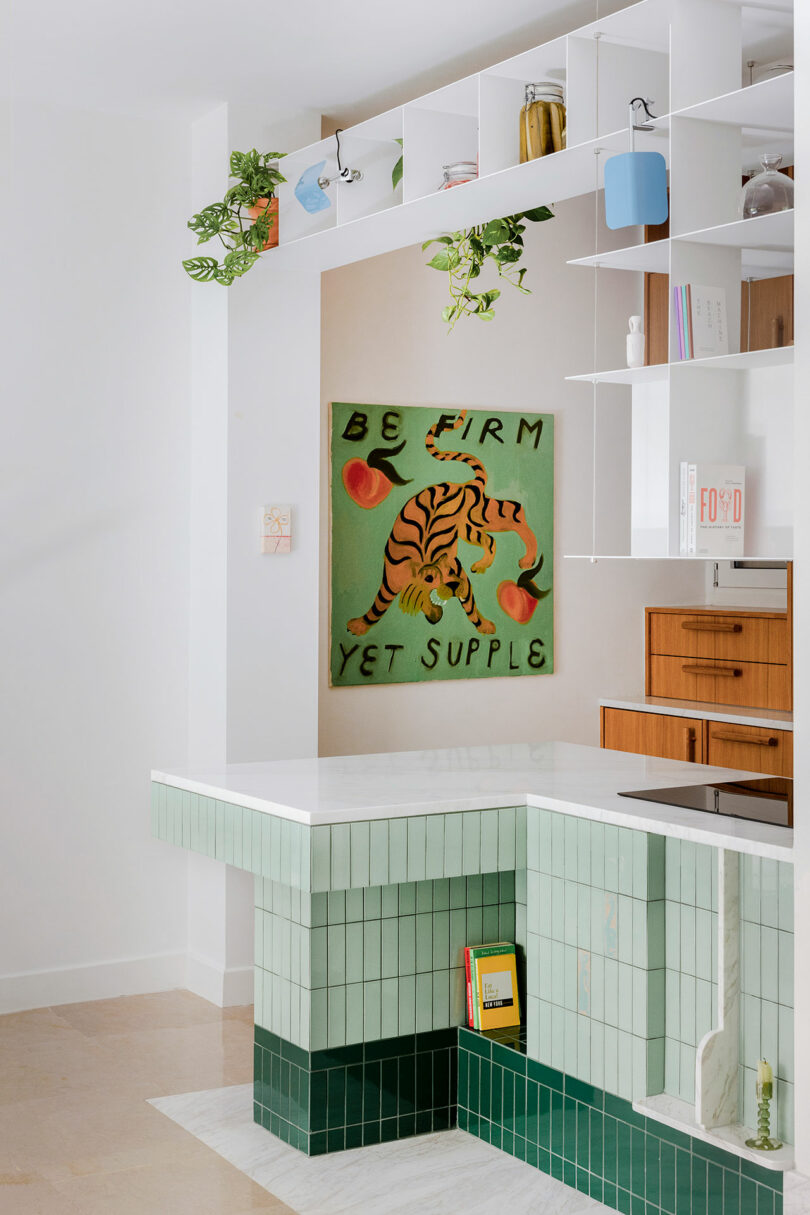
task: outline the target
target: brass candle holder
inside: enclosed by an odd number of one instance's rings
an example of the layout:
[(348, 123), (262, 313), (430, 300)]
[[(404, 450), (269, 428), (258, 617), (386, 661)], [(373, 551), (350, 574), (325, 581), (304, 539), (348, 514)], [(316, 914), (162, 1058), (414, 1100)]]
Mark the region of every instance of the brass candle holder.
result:
[(756, 1089), (758, 1107), (757, 1138), (746, 1139), (746, 1146), (761, 1151), (774, 1151), (782, 1147), (782, 1143), (770, 1137), (770, 1103), (773, 1097), (773, 1073), (767, 1061), (762, 1060), (758, 1069)]

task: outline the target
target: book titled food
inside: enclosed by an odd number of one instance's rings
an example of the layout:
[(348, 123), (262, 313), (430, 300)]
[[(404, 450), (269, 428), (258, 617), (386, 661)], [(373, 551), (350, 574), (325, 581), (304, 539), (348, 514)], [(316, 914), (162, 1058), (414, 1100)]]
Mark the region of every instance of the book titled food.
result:
[(468, 1024), (477, 1029), (486, 1030), (520, 1024), (520, 1012), (517, 981), (515, 947), (513, 943), (499, 942), (465, 949), (465, 963), (467, 978), (468, 1012)]
[(745, 493), (745, 467), (735, 465), (706, 464), (682, 462), (680, 468), (680, 555), (736, 560), (744, 555)]

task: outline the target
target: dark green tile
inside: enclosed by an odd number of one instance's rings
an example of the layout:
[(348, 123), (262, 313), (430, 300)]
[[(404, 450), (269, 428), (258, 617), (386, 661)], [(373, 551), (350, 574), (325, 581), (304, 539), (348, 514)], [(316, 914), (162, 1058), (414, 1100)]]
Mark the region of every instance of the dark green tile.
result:
[(724, 1169), (723, 1184), (723, 1215), (740, 1215), (740, 1178), (739, 1173)]
[(577, 1104), (571, 1097), (563, 1096), (563, 1119), (564, 1127), (563, 1158), (568, 1161), (576, 1162), (577, 1112)]
[(468, 1074), (468, 1099), (467, 1104), (470, 1111), (480, 1112), (479, 1100), (480, 1098), (480, 1071), (481, 1061), (478, 1056), (471, 1055), (469, 1059)]
[(347, 1126), (345, 1132), (345, 1148), (348, 1149), (358, 1148), (362, 1146), (362, 1141), (363, 1127), (361, 1123), (360, 1124)]
[(630, 1102), (609, 1093), (605, 1092), (604, 1097), (604, 1108), (606, 1113), (630, 1125), (642, 1130), (646, 1129), (646, 1118), (634, 1110)]
[(363, 1142), (364, 1146), (378, 1144), (380, 1141), (380, 1121), (363, 1123)]
[(463, 1035), (460, 1035), (460, 1042), (464, 1048), (477, 1055), (488, 1059), (492, 1059), (492, 1049), (493, 1045), (490, 1039), (477, 1033), (468, 1031), (464, 1031)]
[(310, 1083), (310, 1132), (316, 1132), (325, 1131), (327, 1124), (327, 1072), (320, 1072), (311, 1074)]
[(549, 1151), (539, 1146), (537, 1156), (537, 1167), (543, 1172), (550, 1175), (551, 1169), (551, 1155)]
[(687, 1135), (675, 1129), (656, 1122), (652, 1119), (648, 1119), (648, 1133), (652, 1134), (676, 1148), (688, 1151), (692, 1149), (693, 1140)]
[(416, 1110), (431, 1110), (434, 1104), (433, 1091), (433, 1053), (427, 1053), (417, 1054), (415, 1058), (416, 1086)]
[(526, 1057), (520, 1052), (501, 1043), (492, 1043), (492, 1060), (507, 1069), (519, 1075), (526, 1076)]
[(629, 1191), (619, 1187), (617, 1190), (617, 1198), (616, 1205), (617, 1209), (625, 1215), (631, 1215), (632, 1203), (631, 1195)]
[(539, 1141), (539, 1101), (540, 1087), (535, 1081), (527, 1080), (526, 1085), (526, 1137), (528, 1142), (537, 1145)]
[(631, 1128), (631, 1193), (642, 1198), (646, 1197), (646, 1137), (644, 1133), (636, 1128)]
[(740, 1181), (740, 1215), (757, 1215), (757, 1183), (745, 1176), (741, 1176)]
[(589, 1175), (586, 1169), (578, 1167), (576, 1171), (576, 1186), (577, 1190), (587, 1195), (589, 1194), (590, 1186)]
[(520, 1161), (526, 1161), (526, 1141), (524, 1137), (518, 1134), (514, 1136), (513, 1156)]
[(515, 1134), (526, 1139), (526, 1080), (524, 1076), (520, 1075), (515, 1075), (514, 1080), (514, 1106)]
[(617, 1181), (620, 1188), (630, 1191), (632, 1184), (632, 1128), (626, 1123), (622, 1121), (617, 1121)]
[(551, 1175), (558, 1180), (563, 1180), (563, 1160), (561, 1156), (553, 1153), (551, 1155)]
[(762, 1185), (758, 1187), (757, 1206), (757, 1215), (774, 1215), (775, 1207), (775, 1192), (771, 1189)]
[(490, 1123), (490, 1141), (493, 1147), (501, 1148), (502, 1144), (502, 1128), (494, 1123)]
[(345, 1074), (345, 1125), (361, 1124), (364, 1118), (363, 1097), (363, 1065), (354, 1065), (347, 1068)]
[(440, 1106), (446, 1106), (450, 1104), (450, 1053), (446, 1050), (437, 1050), (432, 1054), (433, 1064), (433, 1098), (434, 1108)]
[(398, 1079), (399, 1073), (398, 1058), (387, 1058), (380, 1061), (380, 1115), (382, 1119), (395, 1116), (398, 1108)]
[(562, 1073), (532, 1059), (527, 1059), (527, 1077), (547, 1087), (561, 1092), (564, 1090), (565, 1078)]
[(503, 1116), (503, 1069), (493, 1063), (491, 1067), (490, 1116), (493, 1123), (498, 1125), (502, 1124)]
[(606, 1180), (603, 1184), (603, 1190), (602, 1201), (604, 1205), (615, 1209), (617, 1206), (617, 1188), (615, 1184)]
[(777, 1189), (781, 1192), (783, 1183), (782, 1174), (758, 1165), (746, 1159), (740, 1159), (740, 1170), (742, 1175), (771, 1189)]
[(475, 1056), (471, 1056), (467, 1051), (460, 1050), (458, 1057), (458, 1102), (460, 1106), (468, 1107), (470, 1060), (475, 1065), (477, 1061)]
[(479, 1117), (478, 1131), (477, 1131), (479, 1138), (486, 1142), (490, 1142), (491, 1123), (485, 1117)]
[(310, 1070), (310, 1057), (308, 1052), (292, 1043), (282, 1039), (281, 1042), (281, 1052), (282, 1057), (299, 1068)]
[(662, 1209), (670, 1215), (674, 1214), (676, 1207), (676, 1147), (665, 1141), (660, 1141), (660, 1202)]
[(359, 1049), (364, 1052), (365, 1060), (378, 1060), (395, 1057), (407, 1054), (414, 1054), (416, 1046), (416, 1035), (405, 1035), (405, 1036), (380, 1040), (366, 1043), (363, 1048), (362, 1044)]
[(489, 1060), (481, 1059), (480, 1064), (479, 1089), (479, 1112), (488, 1120), (491, 1115), (491, 1089), (492, 1065)]
[(315, 1133), (311, 1133), (309, 1137), (309, 1156), (315, 1156), (327, 1153), (327, 1136), (325, 1131), (320, 1131)]
[(399, 1057), (398, 1082), (399, 1086), (398, 1095), (398, 1108), (400, 1114), (408, 1114), (414, 1112), (415, 1106), (415, 1055), (411, 1054)]
[(709, 1215), (714, 1215), (715, 1211), (721, 1215), (723, 1210), (723, 1176), (724, 1170), (714, 1163), (709, 1162), (707, 1166), (707, 1208)]
[(345, 1146), (345, 1126), (327, 1129), (327, 1152), (334, 1152), (344, 1150)]
[(591, 1173), (590, 1180), (590, 1197), (599, 1202), (603, 1202), (603, 1188), (604, 1184), (601, 1176)]
[(733, 1171), (739, 1171), (740, 1158), (728, 1152), (718, 1149), (715, 1145), (707, 1143), (695, 1137), (691, 1142), (692, 1151), (694, 1155), (699, 1156), (724, 1168), (729, 1168)]
[(387, 1119), (383, 1119), (380, 1124), (380, 1141), (384, 1143), (396, 1140), (398, 1136), (398, 1120), (395, 1116)]
[(575, 1163), (564, 1158), (563, 1161), (563, 1179), (564, 1183), (571, 1188), (575, 1188), (576, 1182), (576, 1167)]
[(274, 1053), (280, 1053), (281, 1047), (281, 1039), (276, 1035), (258, 1025), (254, 1024), (254, 1040), (262, 1047)]
[(324, 1070), (328, 1068), (343, 1067), (363, 1061), (363, 1043), (348, 1046), (338, 1047), (319, 1051), (311, 1052), (309, 1065), (312, 1071)]
[(692, 1215), (707, 1215), (707, 1162), (700, 1157), (693, 1154), (692, 1161)]
[(604, 1117), (600, 1110), (590, 1109), (590, 1151), (589, 1164), (590, 1172), (601, 1179), (604, 1175), (604, 1152), (603, 1148), (604, 1134)]
[(380, 1119), (380, 1062), (373, 1062), (364, 1064), (363, 1079), (363, 1122), (376, 1121)]
[[(660, 1167), (661, 1141), (654, 1136), (646, 1134), (644, 1147), (645, 1159), (644, 1167), (645, 1171), (645, 1195), (647, 1202), (656, 1207), (660, 1207)], [(718, 1215), (722, 1212), (718, 1210)]]
[(437, 1108), (432, 1111), (432, 1131), (441, 1131), (449, 1129), (451, 1124), (450, 1119), (450, 1112), (448, 1108)]
[(614, 1118), (606, 1116), (603, 1125), (603, 1143), (604, 1177), (606, 1182), (617, 1183), (618, 1173), (618, 1123)]
[(646, 1204), (645, 1199), (637, 1195), (633, 1194), (631, 1196), (631, 1209), (632, 1215), (646, 1215)]
[(403, 1138), (413, 1136), (416, 1131), (416, 1117), (414, 1113), (400, 1115), (398, 1119), (398, 1137)]
[(576, 1108), (577, 1132), (576, 1159), (578, 1168), (589, 1169), (590, 1161), (590, 1118), (591, 1108), (585, 1104), (577, 1103)]
[(692, 1158), (690, 1153), (677, 1149), (676, 1154), (676, 1215), (691, 1215), (691, 1170)]
[(505, 1129), (513, 1134), (515, 1129), (514, 1089), (515, 1085), (515, 1074), (507, 1069), (502, 1069), (502, 1122)]
[[(346, 1068), (332, 1068), (327, 1073), (328, 1080), (327, 1093), (327, 1129), (331, 1130), (340, 1127), (345, 1127), (346, 1123), (345, 1110), (346, 1088)], [(336, 1150), (330, 1146), (329, 1151)]]
[(580, 1102), (596, 1108), (603, 1108), (605, 1092), (569, 1075), (565, 1075), (565, 1093)]
[(501, 1147), (507, 1154), (512, 1155), (514, 1146), (514, 1136), (512, 1131), (505, 1128), (503, 1128), (502, 1132)]

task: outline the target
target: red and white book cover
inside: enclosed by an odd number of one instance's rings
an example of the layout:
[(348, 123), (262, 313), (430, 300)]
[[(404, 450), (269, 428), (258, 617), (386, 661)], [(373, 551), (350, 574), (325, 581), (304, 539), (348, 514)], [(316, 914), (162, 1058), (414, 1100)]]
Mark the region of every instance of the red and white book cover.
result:
[(689, 466), (687, 481), (689, 497), (687, 509), (688, 552), (697, 556), (724, 559), (738, 559), (744, 556), (745, 500), (745, 470), (743, 466), (719, 464), (696, 464)]

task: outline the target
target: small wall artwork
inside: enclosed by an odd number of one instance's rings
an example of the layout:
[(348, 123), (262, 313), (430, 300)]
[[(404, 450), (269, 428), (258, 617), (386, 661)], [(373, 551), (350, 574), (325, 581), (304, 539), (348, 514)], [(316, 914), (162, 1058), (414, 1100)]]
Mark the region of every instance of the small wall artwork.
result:
[(331, 685), (338, 686), (544, 674), (553, 672), (553, 414), (333, 403), (331, 425)]
[(287, 505), (270, 505), (264, 507), (262, 519), (261, 553), (266, 554), (288, 554), (291, 550), (291, 507)]

